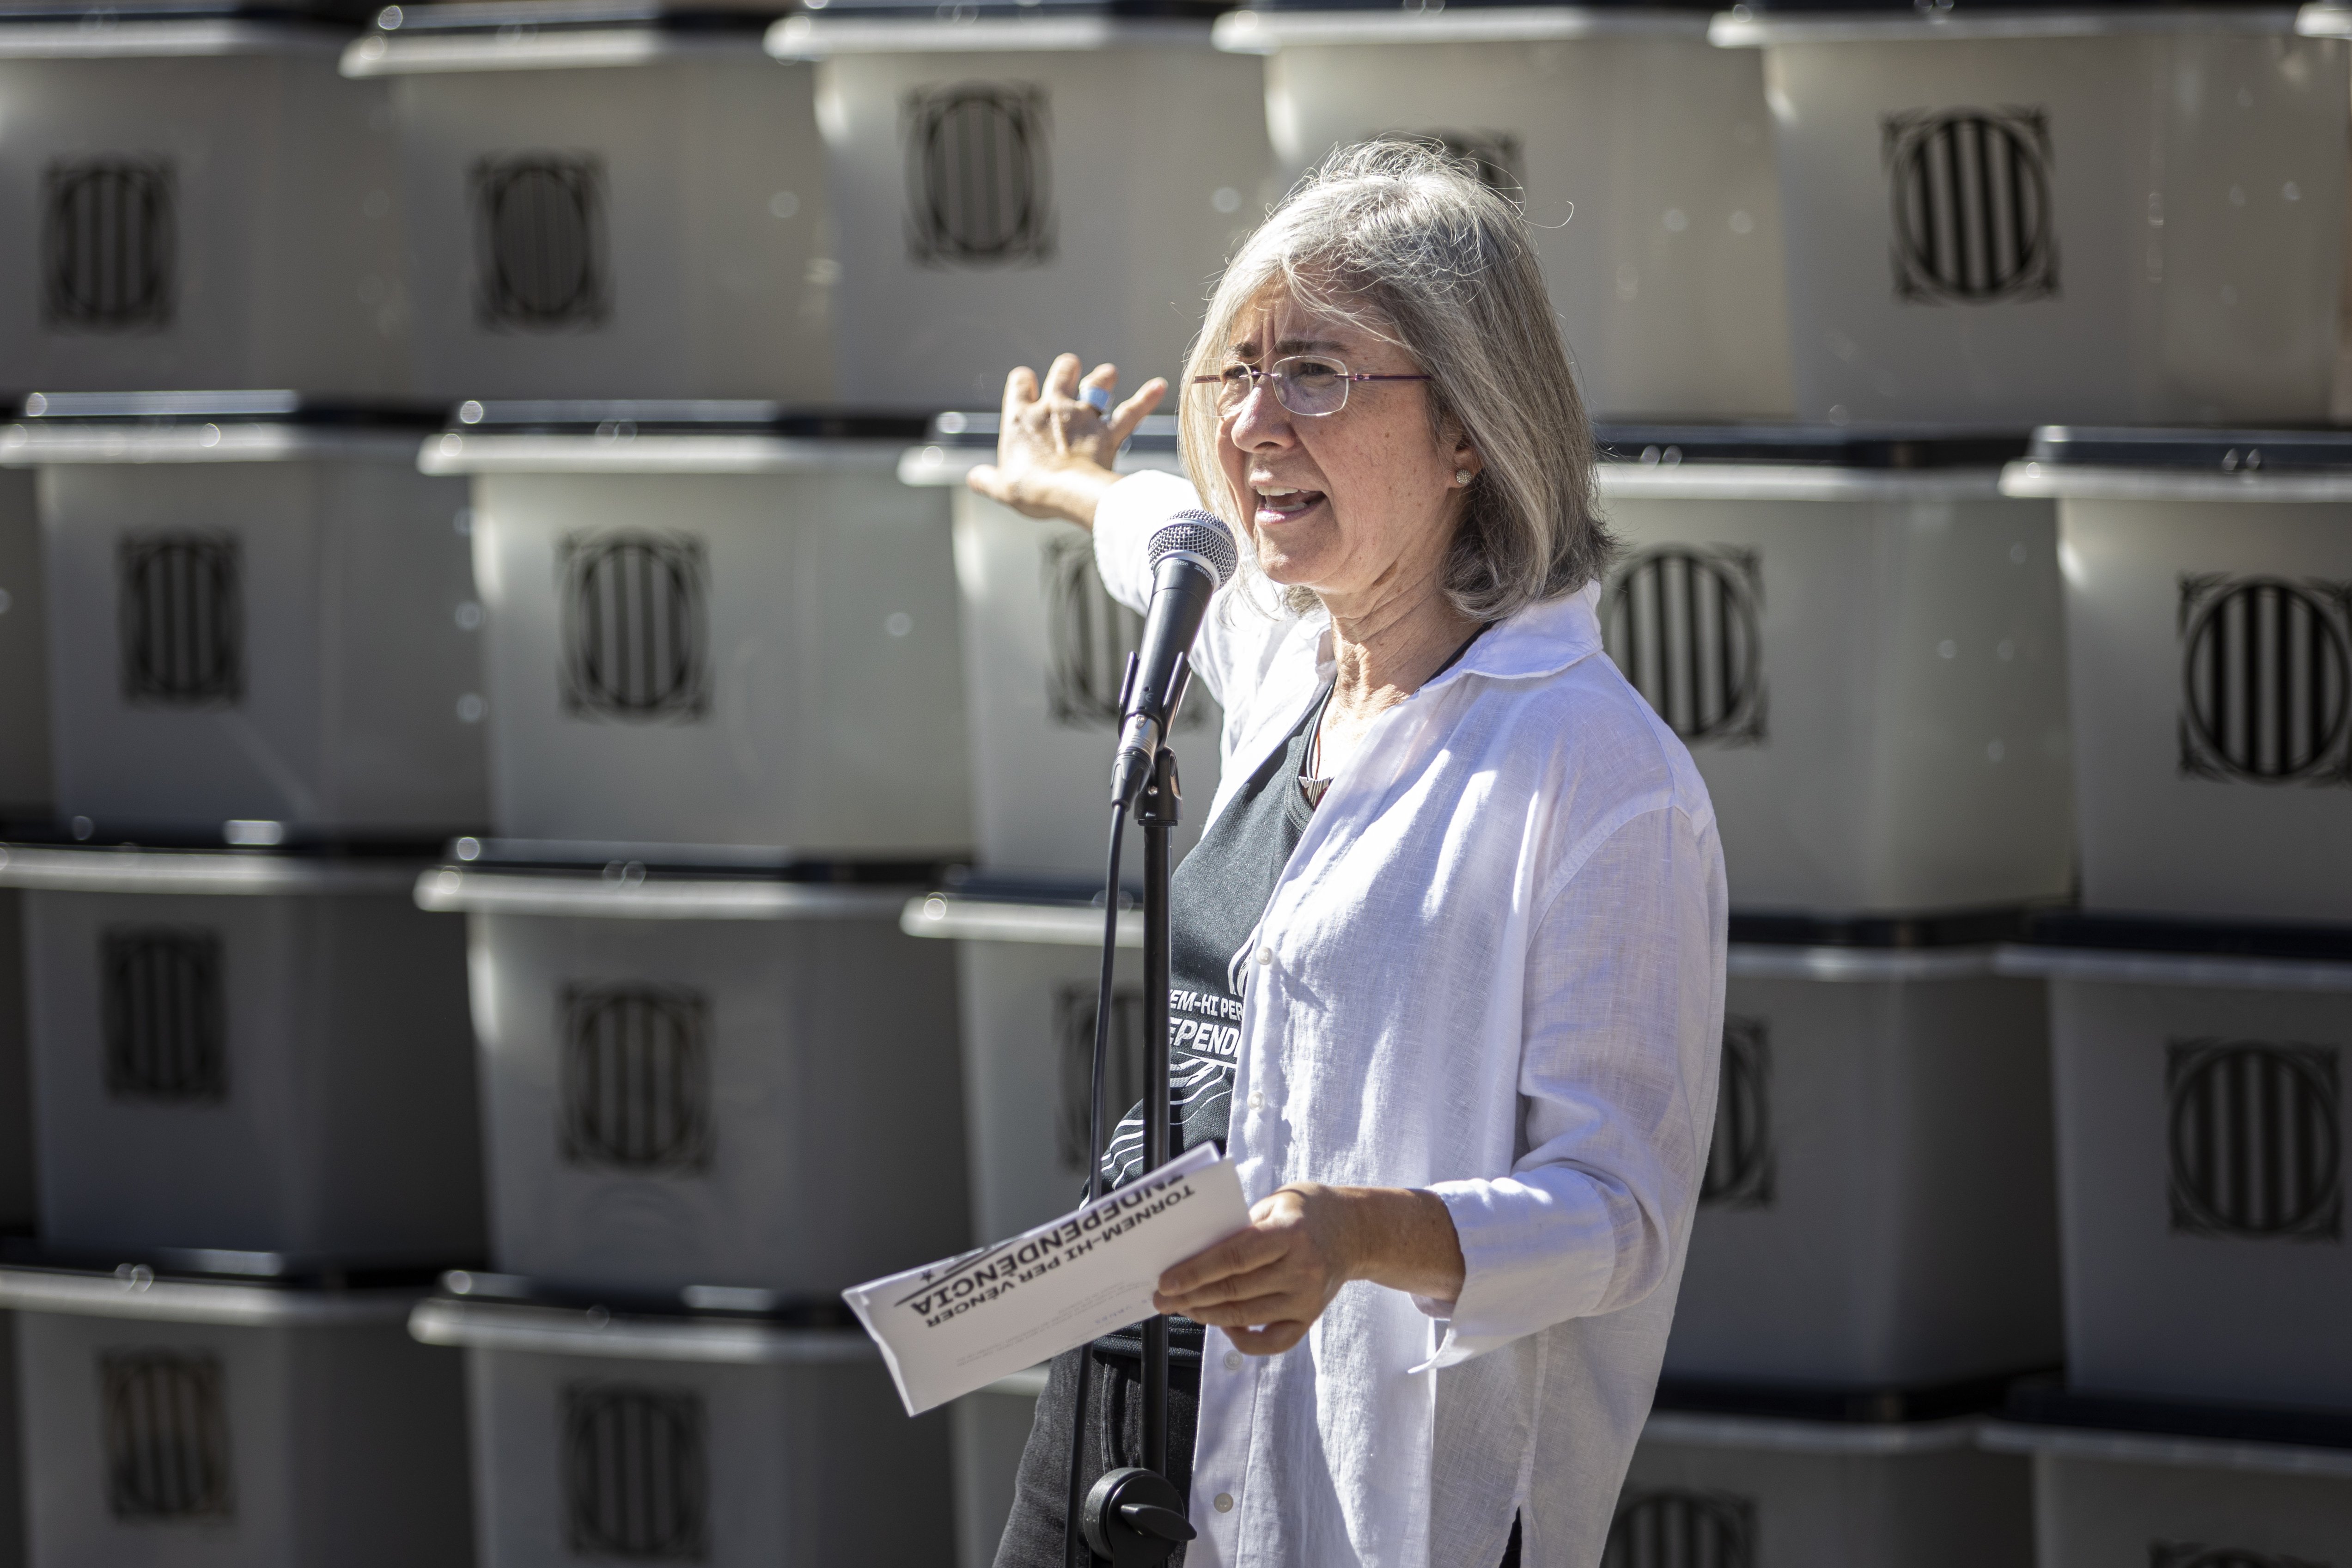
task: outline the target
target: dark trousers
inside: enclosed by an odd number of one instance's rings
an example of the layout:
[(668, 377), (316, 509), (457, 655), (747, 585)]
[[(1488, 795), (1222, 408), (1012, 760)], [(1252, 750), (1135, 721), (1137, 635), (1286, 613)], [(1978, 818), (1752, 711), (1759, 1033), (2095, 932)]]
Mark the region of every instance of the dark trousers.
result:
[[(1065, 1555), (1071, 1430), (1082, 1363), (1089, 1377), (1083, 1487), (1087, 1489), (1108, 1470), (1143, 1463), (1140, 1357), (1090, 1348), (1072, 1351), (1054, 1360), (1018, 1472), (1013, 1503), (993, 1568), (1095, 1568), (1092, 1557), (1081, 1538), (1073, 1555)], [(1195, 1353), (1171, 1358), (1169, 1400), (1169, 1479), (1188, 1500), (1198, 1415), (1199, 1362)], [(1517, 1520), (1499, 1568), (1521, 1568), (1520, 1528)], [(1172, 1568), (1181, 1568), (1185, 1554), (1181, 1547), (1170, 1560)]]

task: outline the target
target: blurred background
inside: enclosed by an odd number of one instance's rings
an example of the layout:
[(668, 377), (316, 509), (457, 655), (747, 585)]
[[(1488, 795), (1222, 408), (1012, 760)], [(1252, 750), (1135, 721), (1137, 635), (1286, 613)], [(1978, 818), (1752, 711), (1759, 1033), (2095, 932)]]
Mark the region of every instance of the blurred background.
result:
[[(1627, 544), (1602, 598), (1609, 653), (1694, 751), (1718, 807), (1735, 908), (1719, 1120), (1664, 1384), (1614, 1519), (1607, 1568), (2352, 1568), (2352, 1267), (2345, 1223), (2347, 1050), (2352, 1050), (2352, 429), (2344, 342), (2352, 6), (2096, 5), (1197, 4), (1191, 0), (805, 0), (793, 12), (589, 0), (386, 6), (5, 0), (0, 32), (0, 1568), (989, 1563), (1039, 1382), (1018, 1377), (911, 1422), (837, 1291), (1064, 1212), (1083, 1179), (1103, 772), (1137, 617), (1107, 599), (1084, 538), (972, 497), (1005, 369), (1066, 350), (1173, 376), (1221, 260), (1294, 178), (1335, 146), (1396, 132), (1438, 139), (1525, 205), (1603, 445), (1602, 503)], [(1202, 699), (1177, 741), (1195, 804), (1213, 793), (1216, 721)], [(1113, 1001), (1125, 1105), (1143, 1051), (1139, 961)], [(1164, 416), (1121, 459), (1176, 466)]]

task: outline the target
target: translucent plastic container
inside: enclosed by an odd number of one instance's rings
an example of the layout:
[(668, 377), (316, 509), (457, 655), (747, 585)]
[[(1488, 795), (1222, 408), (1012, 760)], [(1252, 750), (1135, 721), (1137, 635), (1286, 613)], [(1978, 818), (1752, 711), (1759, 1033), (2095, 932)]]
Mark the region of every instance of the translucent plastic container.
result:
[(1800, 418), (1865, 421), (2186, 423), (2324, 420), (2335, 379), (2345, 236), (2349, 45), (2294, 37), (2292, 8), (2093, 5), (1919, 11), (1902, 4), (1797, 16), (1759, 5), (1717, 19), (1717, 43), (1762, 46), (1785, 229), (1796, 409)]
[[(976, 879), (961, 891), (930, 894), (906, 904), (902, 929), (919, 938), (956, 939), (973, 1220), (977, 1237), (991, 1243), (1055, 1218), (1078, 1205), (1087, 1182), (1094, 1023), (1099, 984), (1102, 914), (1077, 887), (1011, 888)], [(1115, 986), (1106, 1112), (1114, 1121), (1140, 1100), (1143, 1055), (1140, 957), (1122, 955)], [(1140, 910), (1127, 909), (1120, 914), (1119, 944), (1140, 952)]]
[(271, 394), (35, 395), (21, 420), (0, 428), (0, 464), (37, 469), (43, 521), (55, 811), (99, 836), (274, 843), (283, 838), (419, 839), (480, 826), (486, 816), (479, 640), (462, 486), (415, 472), (416, 427)]
[(820, 401), (834, 391), (830, 313), (843, 268), (828, 243), (824, 163), (809, 66), (782, 67), (761, 53), (758, 10), (669, 15), (664, 7), (588, 4), (401, 5), (380, 11), (374, 29), (345, 48), (341, 65), (354, 92), (386, 90), (397, 121), (420, 389), (441, 397), (757, 397)]
[(853, 403), (934, 408), (994, 406), (1013, 364), (1040, 368), (1064, 349), (1120, 364), (1131, 387), (1151, 374), (1177, 375), (1215, 275), (1268, 200), (1268, 155), (1259, 63), (1212, 50), (1208, 5), (986, 0), (950, 9), (890, 0), (839, 0), (778, 21), (766, 45), (782, 60), (814, 60), (842, 268), (833, 303), (837, 395)]
[(1601, 509), (1626, 545), (1600, 604), (1607, 651), (1692, 749), (1717, 813), (1733, 902), (1741, 909), (1885, 912), (2013, 904), (2065, 894), (2073, 879), (2068, 731), (2053, 508), (2000, 498), (1996, 462), (2017, 444), (1947, 436), (1912, 440), (1805, 430), (1616, 427), (1601, 433), (1617, 459), (1600, 465)]
[(1710, 47), (1705, 7), (1496, 5), (1286, 5), (1277, 0), (1221, 18), (1215, 35), (1220, 48), (1266, 55), (1266, 121), (1285, 181), (1297, 177), (1338, 146), (1399, 132), (1433, 137), (1475, 161), (1483, 178), (1525, 202), (1553, 305), (1561, 319), (1589, 407), (1612, 416), (1784, 416), (1792, 409), (1780, 215), (1762, 68), (1755, 53)]
[(718, 1285), (832, 1304), (845, 1287), (953, 1254), (970, 1242), (952, 954), (898, 931), (908, 889), (720, 874), (671, 874), (615, 861), (608, 872), (446, 868), (424, 875), (415, 894), (426, 910), (466, 911), (488, 1143), (492, 1258), (502, 1271), (570, 1288), (656, 1292)]
[(1987, 1430), (1986, 1445), (2032, 1457), (2038, 1563), (2049, 1568), (2096, 1568), (2108, 1563), (2164, 1568), (2295, 1568), (2340, 1560), (2345, 1541), (2352, 1539), (2352, 1449), (2249, 1442), (2148, 1431), (2074, 1430), (2004, 1423)]
[(51, 791), (47, 658), (39, 524), (33, 474), (22, 471), (0, 471), (0, 817), (46, 817)]
[[(2332, 960), (2246, 957), (2238, 935), (2166, 929), (2101, 939), (2100, 948), (2013, 949), (2004, 963), (2050, 976), (2069, 1386), (2099, 1394), (2352, 1410), (2352, 1351), (2340, 1329), (2352, 1268), (2344, 1246), (2346, 1082), (2352, 1075), (2352, 940)], [(2105, 945), (2139, 939), (2142, 951)]]
[(12, 385), (67, 390), (294, 386), (314, 394), (383, 396), (407, 386), (406, 313), (392, 124), (382, 88), (340, 80), (334, 64), (347, 32), (288, 16), (291, 7), (98, 5), (24, 6), (0, 22), (0, 97), (9, 107), (0, 160), (0, 361)]
[(858, 1561), (953, 1562), (954, 1514), (947, 1412), (908, 1419), (876, 1350), (856, 1328), (790, 1328), (753, 1316), (655, 1317), (574, 1308), (494, 1303), (461, 1297), (436, 1299), (418, 1307), (410, 1330), (427, 1344), (464, 1346), (474, 1451), (478, 1553), (482, 1568), (553, 1568), (584, 1560), (697, 1562), (720, 1568), (828, 1568)]
[(1862, 1425), (1766, 1420), (1655, 1412), (1634, 1452), (1601, 1560), (1612, 1568), (1696, 1564), (1746, 1568), (1959, 1568), (2035, 1562), (2031, 1469), (2021, 1458), (1976, 1451), (1969, 1422)]
[[(963, 476), (994, 454), (997, 416), (950, 414), (935, 422), (928, 442), (901, 459), (900, 478), (912, 486), (947, 488), (952, 508), (970, 731), (974, 841), (983, 866), (1102, 879), (1108, 816), (1108, 771), (1118, 732), (1118, 702), (1126, 658), (1139, 648), (1144, 617), (1111, 600), (1100, 583), (1088, 534), (1065, 522), (1028, 519), (967, 489)], [(1186, 808), (1171, 847), (1178, 859), (1197, 840), (1218, 784), (1220, 710), (1203, 686), (1194, 685), (1180, 715), (1174, 739)], [(1173, 419), (1156, 416), (1120, 457), (1121, 469), (1177, 468)]]
[(2083, 900), (2089, 909), (2226, 919), (2352, 922), (2352, 433), (2073, 429), (2038, 431), (2032, 456), (2003, 475), (2007, 493), (2058, 499), (2076, 766)]
[(478, 1257), (482, 1243), (479, 1140), (467, 1029), (462, 933), (412, 907), (413, 866), (242, 853), (10, 847), (0, 853), (0, 886), (22, 889), (42, 1238), (48, 1247), (134, 1258), (160, 1250), (203, 1249), (278, 1254), (327, 1265), (435, 1265)]
[(1773, 1384), (1856, 1393), (1943, 1386), (2054, 1365), (2062, 1352), (2044, 999), (2033, 982), (1993, 977), (1987, 948), (1885, 950), (1733, 945), (1716, 1130), (1664, 1367), (1669, 1380)]
[(470, 1562), (464, 1396), (458, 1364), (412, 1342), (402, 1326), (416, 1290), (320, 1289), (12, 1268), (0, 1270), (0, 1300), (14, 1308), (29, 1562), (46, 1568), (114, 1568), (128, 1563), (178, 1568), (286, 1568), (328, 1563), (378, 1568)]
[(491, 817), (500, 836), (530, 839), (775, 847), (808, 857), (964, 853), (971, 842), (967, 747), (948, 507), (940, 493), (899, 485), (893, 470), (920, 421), (788, 416), (766, 405), (467, 405), (457, 428), (425, 444), (426, 472), (473, 476), (475, 572), (486, 614)]

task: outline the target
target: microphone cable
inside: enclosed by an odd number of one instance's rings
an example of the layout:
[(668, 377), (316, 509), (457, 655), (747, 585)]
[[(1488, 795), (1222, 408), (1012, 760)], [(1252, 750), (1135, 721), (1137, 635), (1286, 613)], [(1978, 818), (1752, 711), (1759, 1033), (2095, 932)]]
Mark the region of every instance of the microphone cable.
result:
[[(1087, 1193), (1089, 1204), (1103, 1196), (1101, 1166), (1104, 1147), (1109, 1026), (1113, 1008), (1122, 849), (1129, 806), (1123, 802), (1113, 804), (1107, 860), (1104, 929), (1091, 1062)], [(1066, 1508), (1065, 1565), (1077, 1563), (1083, 1542), (1080, 1516), (1084, 1496), (1083, 1467), (1092, 1358), (1092, 1342), (1081, 1346), (1073, 1415)], [(1096, 1562), (1090, 1546), (1085, 1547), (1084, 1563)]]

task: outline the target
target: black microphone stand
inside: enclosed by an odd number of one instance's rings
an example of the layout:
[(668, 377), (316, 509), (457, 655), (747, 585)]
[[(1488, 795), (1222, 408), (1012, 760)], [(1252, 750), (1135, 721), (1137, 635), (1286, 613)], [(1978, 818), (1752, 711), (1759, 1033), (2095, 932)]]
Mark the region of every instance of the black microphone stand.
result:
[[(1112, 1568), (1157, 1568), (1195, 1533), (1186, 1516), (1186, 1500), (1168, 1477), (1169, 1321), (1156, 1314), (1143, 1325), (1143, 1466), (1115, 1468), (1102, 1476), (1081, 1501), (1077, 1494), (1082, 1477), (1076, 1450), (1085, 1440), (1086, 1384), (1090, 1372), (1090, 1347), (1081, 1352), (1069, 1504), (1095, 1563), (1108, 1560)], [(1151, 774), (1138, 801), (1133, 817), (1144, 838), (1143, 923), (1144, 1172), (1155, 1170), (1169, 1161), (1172, 1141), (1168, 1023), (1171, 965), (1170, 833), (1181, 820), (1181, 787), (1174, 753), (1162, 743), (1157, 750)], [(1171, 723), (1189, 680), (1189, 668), (1178, 675), (1169, 712)], [(1098, 999), (1097, 1026), (1108, 1017), (1111, 1001), (1107, 984)], [(1097, 1052), (1094, 1103), (1101, 1105), (1103, 1054)]]

